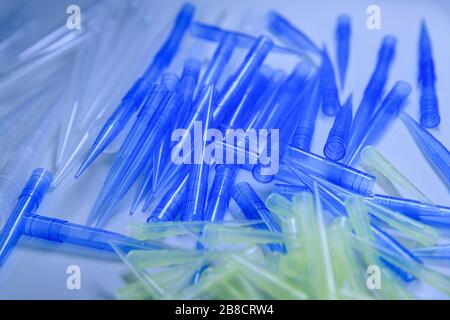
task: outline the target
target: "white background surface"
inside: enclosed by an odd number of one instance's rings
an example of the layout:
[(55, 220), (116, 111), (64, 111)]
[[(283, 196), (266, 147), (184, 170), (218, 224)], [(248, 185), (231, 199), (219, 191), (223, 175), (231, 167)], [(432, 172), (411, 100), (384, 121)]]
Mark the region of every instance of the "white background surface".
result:
[[(325, 42), (334, 61), (334, 34), (335, 20), (338, 14), (347, 13), (352, 16), (353, 28), (350, 65), (347, 76), (346, 89), (340, 99), (346, 98), (349, 93), (354, 92), (354, 108), (357, 106), (374, 66), (377, 52), (384, 34), (394, 34), (398, 39), (396, 57), (388, 83), (388, 89), (398, 80), (406, 80), (413, 85), (414, 91), (405, 110), (416, 119), (418, 114), (418, 99), (416, 86), (417, 72), (417, 43), (421, 18), (425, 18), (433, 41), (435, 61), (438, 79), (437, 88), (439, 97), (442, 122), (438, 129), (431, 132), (446, 145), (450, 147), (450, 59), (450, 44), (448, 36), (450, 29), (450, 1), (409, 0), (371, 1), (352, 0), (282, 1), (233, 0), (229, 1), (215, 1), (199, 3), (196, 17), (205, 22), (214, 23), (220, 21), (222, 26), (255, 34), (267, 33), (262, 20), (267, 9), (276, 9), (301, 28), (320, 46)], [(33, 239), (22, 239), (4, 267), (0, 270), (0, 299), (113, 299), (115, 290), (124, 284), (128, 273), (127, 269), (115, 256), (69, 246), (60, 246)], [(401, 121), (397, 120), (385, 134), (383, 139), (376, 147), (434, 202), (450, 206), (449, 193), (425, 160)], [(77, 223), (83, 223), (87, 217), (106, 175), (112, 159), (112, 155), (104, 155), (77, 181), (70, 176), (59, 187), (48, 194), (37, 213), (62, 218)], [(146, 216), (139, 213), (130, 218), (125, 204), (106, 227), (111, 230), (125, 233), (127, 224), (133, 221), (144, 221)], [(313, 144), (312, 151), (320, 154), (333, 119), (319, 114)], [(366, 25), (366, 7), (372, 3), (381, 7), (382, 30), (367, 30)], [(78, 265), (81, 269), (82, 290), (67, 290), (66, 285), (66, 268), (70, 265)], [(273, 55), (267, 62), (289, 71), (296, 59)], [(412, 284), (417, 287), (415, 291), (419, 297), (443, 297), (431, 289)], [(173, 19), (182, 1), (164, 1), (172, 13), (166, 19)], [(47, 157), (47, 167), (52, 168), (57, 140), (49, 149)], [(267, 194), (269, 187), (255, 184), (263, 197)], [(61, 12), (52, 9), (53, 14), (66, 15), (63, 7)], [(246, 173), (240, 173), (239, 179), (250, 179)], [(173, 65), (179, 72), (179, 62)], [(378, 186), (376, 191), (383, 192)]]

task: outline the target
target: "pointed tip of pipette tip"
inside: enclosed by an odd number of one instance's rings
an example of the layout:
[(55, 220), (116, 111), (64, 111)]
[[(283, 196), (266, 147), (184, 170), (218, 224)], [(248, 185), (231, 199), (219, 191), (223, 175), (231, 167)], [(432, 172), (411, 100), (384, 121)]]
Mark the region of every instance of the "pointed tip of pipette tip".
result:
[(75, 179), (79, 179), (79, 178), (84, 172), (87, 168), (88, 167), (83, 164), (85, 163), (83, 163), (78, 170), (75, 175), (74, 174)]
[(139, 198), (132, 204), (132, 208), (131, 206), (129, 213), (129, 216), (133, 216), (137, 209), (140, 203), (140, 198)]
[(431, 43), (430, 36), (428, 30), (428, 28), (424, 20), (421, 21), (420, 32), (420, 42), (421, 50), (429, 51), (431, 47)]
[(411, 121), (414, 121), (411, 116), (407, 113), (403, 111), (400, 114), (400, 118), (406, 125), (407, 121), (409, 123), (411, 123)]
[(428, 33), (427, 26), (426, 22), (424, 18), (422, 18), (420, 24), (420, 29), (422, 34), (426, 34)]
[(416, 139), (421, 135), (421, 131), (425, 131), (425, 128), (424, 128), (406, 112), (401, 112), (400, 117), (406, 127), (411, 134), (413, 135), (414, 139)]
[[(437, 125), (433, 127), (427, 127), (429, 126), (423, 124), (421, 120), (420, 123), (414, 119), (408, 114), (406, 112), (402, 112), (400, 115), (401, 120), (402, 120), (409, 130), (414, 130), (415, 132), (419, 132), (420, 134), (425, 133), (426, 137), (427, 136), (431, 134), (425, 129), (428, 128), (433, 128), (437, 126)], [(440, 122), (440, 117), (439, 120)]]
[(77, 179), (87, 170), (94, 160), (95, 160), (96, 156), (92, 156), (88, 155), (84, 161), (83, 161), (75, 175), (76, 180)]
[(94, 147), (94, 149), (90, 151), (89, 152), (83, 161), (75, 175), (76, 180), (77, 179), (83, 174), (100, 154), (102, 149), (97, 147)]

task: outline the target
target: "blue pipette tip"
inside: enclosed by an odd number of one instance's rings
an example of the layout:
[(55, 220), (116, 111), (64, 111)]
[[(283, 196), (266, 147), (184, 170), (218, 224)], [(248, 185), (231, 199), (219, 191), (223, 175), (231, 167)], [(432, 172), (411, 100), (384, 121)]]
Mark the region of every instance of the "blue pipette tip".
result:
[(133, 85), (128, 91), (102, 128), (88, 153), (76, 174), (74, 178), (78, 178), (111, 143), (123, 129), (133, 115), (141, 106), (145, 101), (149, 94), (154, 83), (159, 76), (170, 63), (178, 51), (182, 38), (190, 25), (195, 11), (195, 6), (188, 3), (183, 5), (177, 16), (169, 37), (154, 57), (152, 62), (142, 76)]
[(244, 59), (244, 60), (235, 73), (229, 77), (218, 99), (216, 107), (213, 113), (213, 120), (215, 125), (220, 124), (224, 119), (226, 115), (230, 113), (234, 109), (241, 99), (241, 95), (244, 94), (246, 89), (250, 84), (253, 78), (262, 64), (264, 60), (271, 50), (273, 46), (273, 42), (268, 36), (260, 36), (248, 52)]
[(135, 201), (134, 201), (130, 209), (129, 214), (131, 216), (133, 216), (137, 209), (140, 203), (141, 202)]
[(272, 10), (273, 11), (269, 11), (268, 16), (269, 29), (276, 35), (285, 40), (295, 47), (295, 49), (301, 52), (304, 51), (309, 51), (317, 55), (321, 55), (321, 51), (315, 44), (304, 32), (297, 28), (293, 25), (285, 18), (277, 12)]
[(352, 115), (352, 93), (348, 98), (339, 112), (336, 117), (332, 129), (331, 129), (326, 143), (324, 147), (324, 155), (329, 159), (335, 161), (339, 161), (345, 156), (347, 144), (348, 136), (350, 131)]
[(84, 172), (89, 166), (92, 161), (90, 161), (90, 163), (85, 162), (83, 162), (82, 166), (79, 168), (74, 177), (76, 178), (74, 179), (78, 179)]
[[(184, 172), (186, 173), (179, 174), (175, 177), (173, 182), (173, 186), (167, 190), (160, 200), (156, 207), (154, 207), (147, 220), (150, 223), (154, 222), (167, 221), (174, 221), (181, 212), (183, 208), (185, 200), (186, 192), (186, 186), (188, 179), (188, 172)], [(151, 203), (147, 198), (145, 204), (144, 202), (143, 213), (149, 209)]]
[(336, 40), (337, 44), (336, 48), (337, 56), (337, 62), (339, 74), (341, 89), (344, 89), (350, 52), (351, 23), (351, 19), (349, 15), (345, 14), (338, 16), (337, 20), (336, 35)]
[(94, 152), (89, 152), (87, 156), (83, 161), (81, 165), (74, 176), (77, 180), (85, 171), (93, 162), (98, 156), (101, 152), (102, 151), (98, 152), (92, 151)]
[(298, 122), (291, 140), (291, 145), (302, 150), (309, 151), (314, 133), (315, 128), (315, 124), (317, 117), (321, 99), (320, 90), (320, 74), (318, 71), (314, 76), (314, 78), (310, 80), (308, 87), (303, 90), (309, 90), (309, 95), (304, 95), (301, 102), (300, 100), (302, 110), (301, 110), (300, 114), (300, 118)]
[(89, 151), (76, 174), (74, 178), (79, 178), (82, 173), (90, 166), (111, 143), (123, 129), (132, 116), (139, 108), (145, 100), (150, 92), (153, 85), (152, 79), (148, 79), (143, 77), (138, 79), (124, 97), (103, 126)]
[(425, 20), (421, 20), (420, 35), (420, 42), (421, 58), (424, 59), (431, 59), (431, 41), (428, 30)]
[(424, 20), (422, 22), (419, 43), (419, 76), (418, 81), (421, 92), (420, 97), (420, 121), (421, 125), (427, 128), (436, 128), (440, 123), (439, 104), (435, 86), (436, 78), (433, 57), (431, 40)]
[(324, 46), (322, 52), (322, 57), (321, 78), (320, 82), (321, 84), (322, 104), (322, 108), (325, 115), (330, 116), (334, 116), (340, 111), (341, 107), (339, 99), (338, 90), (335, 79), (335, 75), (331, 61), (326, 46)]
[(94, 228), (69, 222), (65, 220), (51, 217), (32, 214), (24, 217), (22, 232), (23, 235), (63, 244), (66, 243), (93, 249), (113, 252), (111, 245), (112, 242), (120, 243), (127, 247), (131, 250), (140, 248), (145, 249), (155, 249), (160, 247), (145, 241), (141, 241), (121, 234), (102, 229)]
[(203, 136), (202, 151), (195, 154), (194, 152), (194, 162), (187, 185), (185, 207), (181, 217), (182, 221), (189, 221), (204, 220), (206, 204), (206, 200), (208, 185), (209, 163), (206, 163), (204, 156), (205, 156), (206, 143), (207, 139), (207, 130), (212, 127), (212, 110), (214, 107), (214, 97), (215, 85), (209, 85), (204, 90), (199, 107), (202, 113), (202, 123), (201, 121)]
[[(407, 127), (408, 129), (411, 127), (415, 129), (419, 129), (420, 127), (420, 126), (409, 114), (405, 112), (401, 112), (400, 117)], [(414, 131), (418, 131), (420, 130), (416, 130)]]
[(215, 170), (215, 177), (209, 195), (205, 216), (205, 220), (210, 221), (221, 221), (225, 215), (226, 210), (231, 197), (237, 170), (234, 166), (216, 165)]
[(402, 112), (401, 118), (423, 154), (438, 174), (441, 179), (446, 185), (449, 190), (450, 188), (450, 153), (444, 145), (422, 126), (406, 113)]
[(36, 210), (50, 186), (53, 177), (51, 172), (42, 168), (38, 168), (33, 171), (31, 175), (17, 200), (17, 204), (9, 216), (0, 234), (0, 267), (4, 262), (17, 243), (23, 231), (23, 217), (30, 215)]

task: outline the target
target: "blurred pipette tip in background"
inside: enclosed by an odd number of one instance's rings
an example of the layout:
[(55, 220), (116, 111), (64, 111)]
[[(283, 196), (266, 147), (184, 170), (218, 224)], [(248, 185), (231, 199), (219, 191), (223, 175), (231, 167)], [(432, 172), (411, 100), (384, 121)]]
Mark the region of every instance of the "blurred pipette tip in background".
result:
[[(449, 296), (450, 277), (430, 266), (450, 259), (445, 233), (450, 227), (450, 208), (439, 200), (438, 193), (404, 169), (402, 161), (412, 162), (407, 143), (389, 135), (388, 128), (401, 119), (427, 161), (450, 191), (450, 153), (443, 143), (425, 128), (437, 128), (445, 118), (439, 114), (437, 78), (430, 36), (425, 21), (421, 22), (418, 51), (418, 101), (408, 104), (414, 80), (390, 79), (396, 66), (397, 36), (383, 35), (378, 51), (367, 53), (376, 60), (368, 80), (356, 79), (350, 51), (358, 51), (351, 14), (339, 14), (335, 19), (334, 42), (318, 47), (318, 35), (305, 32), (310, 28), (277, 9), (245, 16), (239, 26), (232, 12), (213, 14), (216, 5), (184, 3), (175, 14), (171, 7), (155, 1), (100, 2), (83, 9), (83, 28), (72, 30), (48, 22), (36, 23), (29, 13), (38, 9), (34, 4), (16, 11), (6, 7), (10, 19), (0, 20), (0, 218), (0, 266), (4, 266), (11, 253), (20, 245), (19, 238), (34, 238), (44, 251), (51, 242), (67, 248), (74, 244), (81, 250), (105, 251), (122, 260), (136, 278), (116, 292), (119, 299), (411, 299), (417, 297), (411, 282), (423, 282)], [(88, 183), (99, 192), (87, 215), (73, 216), (74, 221), (86, 219), (84, 226), (50, 214), (54, 202), (66, 203), (78, 186), (84, 189)], [(404, 155), (400, 160), (384, 150), (380, 140), (392, 139)], [(366, 283), (369, 270), (381, 272), (382, 285), (374, 290)], [(261, 15), (265, 30), (250, 28), (256, 15)], [(403, 108), (418, 107), (419, 122), (414, 120)], [(104, 228), (128, 225), (127, 235)], [(330, 126), (326, 136), (319, 132), (326, 121)], [(353, 96), (361, 99), (353, 111)], [(366, 84), (364, 90), (353, 86), (358, 82)], [(380, 186), (386, 194), (377, 193)], [(45, 211), (40, 205), (45, 199)]]

